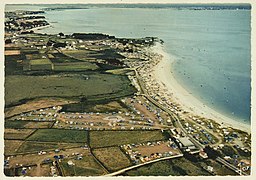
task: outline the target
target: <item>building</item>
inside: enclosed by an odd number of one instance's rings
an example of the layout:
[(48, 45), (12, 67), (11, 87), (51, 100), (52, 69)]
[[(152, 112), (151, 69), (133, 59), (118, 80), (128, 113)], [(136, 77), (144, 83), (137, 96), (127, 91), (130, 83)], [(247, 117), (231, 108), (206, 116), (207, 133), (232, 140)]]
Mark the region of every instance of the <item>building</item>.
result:
[(184, 150), (188, 151), (197, 149), (195, 146), (188, 137), (179, 137), (181, 138), (177, 138), (177, 143), (178, 141), (179, 147), (183, 150)]

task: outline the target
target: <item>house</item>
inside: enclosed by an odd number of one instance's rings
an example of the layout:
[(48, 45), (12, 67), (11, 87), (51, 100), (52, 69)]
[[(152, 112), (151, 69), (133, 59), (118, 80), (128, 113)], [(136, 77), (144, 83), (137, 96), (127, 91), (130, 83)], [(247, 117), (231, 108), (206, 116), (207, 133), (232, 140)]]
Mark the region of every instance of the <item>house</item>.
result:
[(204, 159), (208, 158), (207, 152), (206, 154), (204, 151), (200, 151), (199, 153), (200, 154), (198, 155)]

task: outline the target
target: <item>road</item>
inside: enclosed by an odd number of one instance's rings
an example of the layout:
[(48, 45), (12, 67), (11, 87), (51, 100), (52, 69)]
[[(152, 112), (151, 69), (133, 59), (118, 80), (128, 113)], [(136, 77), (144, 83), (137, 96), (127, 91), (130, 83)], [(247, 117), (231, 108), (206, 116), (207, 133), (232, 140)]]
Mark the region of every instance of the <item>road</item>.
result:
[(216, 160), (217, 161), (222, 164), (224, 165), (235, 172), (241, 175), (247, 176), (250, 175), (244, 172), (240, 171), (240, 169), (233, 165), (229, 163), (223, 159), (219, 157), (217, 157)]
[(142, 95), (145, 97), (152, 103), (170, 115), (172, 119), (176, 122), (176, 125), (182, 130), (184, 134), (189, 137), (192, 142), (200, 149), (203, 149), (205, 146), (200, 143), (196, 140), (189, 134), (187, 132), (182, 125), (177, 115), (175, 114), (165, 106), (161, 104), (150, 96), (147, 92), (146, 89), (143, 84), (141, 79), (138, 74), (137, 69), (140, 68), (139, 66), (138, 68), (134, 69), (136, 77), (137, 80), (141, 90)]
[[(178, 116), (171, 111), (165, 106), (161, 104), (154, 99), (147, 93), (146, 89), (143, 84), (141, 79), (138, 74), (137, 69), (140, 68), (139, 66), (138, 68), (134, 69), (136, 77), (138, 81), (138, 83), (140, 87), (142, 95), (143, 95), (152, 103), (164, 111), (168, 113), (175, 122), (178, 127), (182, 130), (185, 135), (189, 137), (192, 142), (200, 149), (204, 149), (206, 147), (200, 143), (195, 139), (194, 139), (192, 135), (188, 134), (187, 132), (182, 125), (180, 121)], [(240, 173), (240, 169), (239, 169), (235, 166), (229, 163), (220, 157), (216, 157), (218, 158), (215, 160), (224, 165), (235, 172), (241, 175), (248, 175), (247, 173), (243, 172)]]
[(184, 155), (182, 154), (178, 154), (180, 155), (176, 155), (174, 156), (161, 158), (150, 161), (136, 165), (128, 167), (124, 169), (122, 169), (118, 171), (105, 175), (106, 176), (115, 176), (123, 173), (130, 170), (143, 166), (149, 164), (154, 163), (160, 161), (171, 159), (181, 157)]

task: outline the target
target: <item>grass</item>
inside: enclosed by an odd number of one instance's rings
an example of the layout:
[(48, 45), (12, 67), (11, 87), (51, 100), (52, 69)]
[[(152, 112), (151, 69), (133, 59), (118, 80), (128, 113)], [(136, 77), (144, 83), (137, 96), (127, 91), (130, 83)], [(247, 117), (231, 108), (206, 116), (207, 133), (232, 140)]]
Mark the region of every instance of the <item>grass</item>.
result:
[(24, 141), (16, 140), (4, 140), (4, 154), (7, 155), (11, 154), (15, 154), (16, 152), (22, 144)]
[(94, 54), (98, 52), (96, 52), (91, 50), (80, 50), (72, 51), (67, 50), (63, 51), (63, 55), (64, 54), (68, 56), (73, 57), (73, 58), (85, 61), (87, 61), (90, 54)]
[(10, 120), (5, 120), (5, 128), (14, 128), (12, 129), (20, 128), (24, 128), (26, 124), (30, 123), (26, 121), (22, 121)]
[(61, 105), (69, 103), (73, 103), (76, 101), (72, 101), (60, 98), (38, 98), (33, 100), (32, 100), (20, 105), (8, 108), (5, 108), (5, 118), (7, 118), (11, 117), (15, 115), (21, 114), (21, 113), (30, 111), (42, 108), (50, 107), (55, 106)]
[[(108, 97), (112, 97), (130, 95), (135, 91), (134, 87), (128, 85), (129, 81), (127, 77), (108, 74), (95, 73), (88, 75), (83, 74), (71, 75), (60, 75), (38, 76), (7, 76), (5, 79), (5, 102), (7, 106), (17, 103), (22, 100), (26, 99), (30, 99), (46, 97), (58, 97), (62, 98), (83, 97), (97, 96), (100, 95)], [(89, 77), (89, 79), (85, 78)]]
[(207, 176), (211, 175), (200, 167), (197, 166), (186, 159), (184, 158), (180, 158), (178, 159), (177, 159), (161, 161), (147, 165), (129, 171), (124, 174), (124, 175), (133, 176), (170, 176), (168, 175), (175, 176), (187, 176), (185, 175), (192, 176)]
[(129, 86), (129, 79), (125, 76), (121, 76), (109, 74), (93, 73), (88, 75), (79, 73), (81, 74), (71, 74), (59, 75), (37, 76), (5, 76), (5, 105), (10, 106), (17, 103), (22, 100), (47, 97), (72, 98), (78, 97), (80, 98), (84, 97), (88, 98), (93, 97), (97, 97), (100, 95), (107, 98), (116, 97), (120, 97), (130, 95), (134, 93), (135, 91), (134, 87)]
[(57, 142), (53, 143), (45, 142), (39, 142), (25, 141), (20, 148), (16, 151), (19, 153), (36, 152), (44, 150), (44, 151), (48, 150), (63, 149), (77, 147), (79, 147), (85, 144), (83, 143), (61, 143)]
[(93, 152), (97, 159), (102, 162), (107, 169), (112, 172), (120, 169), (125, 168), (132, 165), (132, 164), (130, 161), (120, 149), (119, 147), (111, 147), (109, 148), (104, 148), (94, 149)]
[(233, 171), (225, 166), (224, 166), (221, 164), (213, 160), (209, 159), (206, 160), (207, 165), (212, 166), (214, 169), (214, 171), (217, 175), (222, 176), (228, 176), (228, 175), (234, 176), (237, 175), (235, 176), (239, 175)]
[(32, 128), (36, 129), (41, 128), (50, 128), (54, 122), (35, 122), (31, 121), (15, 120), (5, 120), (5, 128), (17, 129), (26, 128)]
[(38, 59), (30, 60), (30, 64), (33, 65), (42, 65), (51, 64), (51, 61), (50, 60), (45, 58), (46, 59)]
[[(124, 57), (116, 52), (114, 49), (104, 48), (104, 49), (99, 51), (89, 50), (84, 50), (68, 51), (64, 51), (64, 55), (65, 54), (68, 56), (84, 61), (89, 61), (93, 59), (102, 59), (107, 61), (111, 64), (116, 65), (122, 65), (124, 64), (117, 59), (123, 59)], [(97, 49), (100, 47), (96, 47)], [(89, 47), (92, 48), (92, 46)]]
[(89, 111), (98, 112), (103, 112), (101, 113), (108, 112), (115, 112), (128, 110), (124, 107), (123, 108), (123, 104), (119, 104), (121, 103), (117, 101), (112, 101), (108, 103), (102, 103), (96, 104), (96, 105), (91, 107), (90, 109), (89, 107)]
[(75, 59), (71, 57), (64, 55), (66, 54), (58, 53), (53, 53), (49, 56), (54, 57), (50, 59), (52, 62), (53, 63), (63, 63), (78, 62), (82, 62), (82, 61)]
[(4, 132), (4, 139), (10, 139), (8, 140), (12, 139), (17, 140), (22, 140), (26, 139), (29, 135), (33, 133), (36, 130), (30, 129), (5, 129)]
[(138, 143), (142, 142), (155, 141), (164, 139), (164, 137), (161, 132), (162, 131), (90, 131), (90, 145), (95, 148), (98, 147), (104, 147), (120, 145), (127, 144)]
[(57, 71), (73, 71), (90, 70), (94, 70), (98, 69), (98, 66), (95, 64), (94, 64), (87, 62), (80, 62), (78, 63), (55, 63), (54, 66), (54, 70)]
[(72, 130), (58, 129), (38, 129), (35, 133), (28, 138), (28, 140), (32, 141), (47, 142), (54, 142), (79, 143), (77, 142), (86, 143), (87, 141), (87, 131)]
[(52, 68), (52, 64), (50, 60), (45, 58), (46, 59), (38, 59), (30, 60), (30, 63), (29, 61), (31, 68), (31, 70), (51, 70)]
[(121, 68), (121, 69), (107, 70), (106, 72), (114, 74), (125, 74), (129, 72), (132, 72), (131, 69), (127, 68)]
[(51, 128), (54, 122), (29, 122), (23, 127), (28, 128), (32, 128), (36, 129), (45, 128)]
[[(74, 157), (65, 158), (60, 164), (65, 176), (99, 176), (105, 174), (104, 169), (99, 165), (91, 154), (90, 154), (89, 151), (85, 152), (84, 152), (81, 160), (79, 160)], [(70, 159), (75, 165), (73, 166), (69, 166), (67, 163)]]
[(20, 55), (5, 55), (5, 59), (4, 63), (5, 67), (5, 75), (8, 75), (19, 74), (23, 71), (23, 67), (22, 63), (20, 63), (16, 62), (23, 59), (23, 57), (20, 53)]

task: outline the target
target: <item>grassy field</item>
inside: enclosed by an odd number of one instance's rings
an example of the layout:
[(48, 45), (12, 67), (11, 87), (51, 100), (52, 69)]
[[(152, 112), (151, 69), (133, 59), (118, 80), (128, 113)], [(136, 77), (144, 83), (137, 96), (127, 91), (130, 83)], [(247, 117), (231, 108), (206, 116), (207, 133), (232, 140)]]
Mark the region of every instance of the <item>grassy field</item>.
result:
[(108, 103), (104, 103), (96, 104), (96, 105), (91, 107), (89, 110), (89, 111), (98, 112), (114, 112), (123, 111), (127, 111), (127, 110), (124, 106), (123, 108), (123, 104), (119, 104), (121, 103), (117, 101), (112, 101)]
[(12, 140), (10, 139), (19, 140), (23, 140), (35, 131), (36, 130), (30, 129), (5, 129), (4, 132), (4, 139), (7, 139)]
[(90, 50), (78, 50), (74, 51), (66, 50), (62, 52), (64, 53), (64, 54), (68, 56), (73, 57), (80, 60), (87, 61), (88, 61), (88, 57), (89, 59), (91, 54), (92, 55), (97, 54), (97, 52)]
[[(94, 158), (89, 152), (88, 150), (85, 152), (83, 152), (83, 155), (81, 160), (79, 160), (74, 157), (65, 158), (61, 163), (61, 167), (63, 170), (65, 176), (99, 176), (105, 174), (105, 172), (103, 168), (98, 164)], [(66, 163), (71, 160), (75, 165), (74, 166), (70, 166)]]
[[(38, 60), (42, 59), (43, 56), (45, 56), (45, 54), (41, 54), (40, 53), (36, 54), (26, 54), (25, 56), (27, 60)], [(43, 60), (44, 60), (44, 59), (43, 58)]]
[(18, 153), (35, 152), (41, 151), (44, 150), (44, 151), (48, 150), (63, 149), (68, 148), (79, 147), (84, 145), (84, 143), (61, 143), (57, 142), (53, 143), (49, 142), (39, 142), (25, 141), (20, 147), (17, 151)]
[(94, 70), (98, 69), (98, 66), (95, 64), (94, 64), (87, 62), (80, 62), (78, 63), (55, 63), (54, 66), (54, 70), (57, 71), (73, 71), (90, 70)]
[(50, 107), (55, 106), (62, 105), (70, 103), (74, 103), (78, 101), (72, 101), (68, 99), (58, 98), (54, 98), (54, 97), (52, 98), (38, 98), (34, 100), (28, 101), (24, 104), (23, 104), (16, 106), (8, 108), (5, 108), (5, 118), (8, 118), (15, 115), (20, 114), (23, 112), (26, 112), (39, 109), (42, 108)]
[(35, 131), (34, 129), (5, 129), (4, 132), (4, 139), (8, 139), (23, 140)]
[(164, 139), (164, 137), (161, 132), (162, 131), (90, 131), (90, 143), (91, 147), (105, 147), (110, 146), (127, 144), (138, 143), (143, 142), (160, 140)]
[(35, 60), (30, 60), (29, 64), (30, 63), (31, 70), (51, 70), (52, 68), (52, 64), (50, 60), (48, 59), (33, 59)]
[(14, 128), (12, 129), (20, 128), (24, 128), (26, 124), (30, 123), (26, 121), (22, 121), (10, 120), (5, 120), (5, 128)]
[(130, 161), (120, 149), (119, 147), (111, 147), (109, 148), (104, 148), (94, 149), (93, 152), (97, 159), (102, 162), (107, 169), (112, 172), (129, 166), (133, 164)]
[(51, 63), (63, 63), (78, 62), (82, 62), (82, 61), (75, 59), (71, 57), (69, 57), (64, 54), (60, 53), (54, 53), (49, 56), (53, 58), (49, 59), (53, 62)]
[(175, 159), (171, 160), (161, 161), (151, 164), (129, 171), (122, 175), (135, 176), (170, 176), (168, 175), (175, 176), (187, 176), (185, 175), (194, 176), (209, 176), (210, 174), (201, 168), (195, 165), (186, 159), (184, 158), (178, 158), (180, 159)]
[(18, 74), (22, 73), (23, 69), (23, 67), (22, 63), (19, 63), (19, 60), (23, 60), (21, 59), (25, 58), (21, 55), (7, 55), (6, 54), (4, 63), (5, 67), (5, 75), (9, 75)]
[(108, 74), (93, 73), (89, 75), (81, 74), (73, 75), (69, 75), (35, 76), (6, 76), (5, 81), (5, 104), (8, 106), (17, 103), (22, 100), (37, 98), (48, 97), (58, 97), (63, 98), (84, 97), (88, 98), (93, 97), (97, 97), (100, 95), (107, 98), (125, 96), (132, 94), (135, 90), (133, 86), (129, 86), (129, 81), (127, 77)]
[(47, 142), (54, 142), (79, 143), (86, 143), (87, 141), (87, 132), (85, 131), (74, 130), (56, 129), (38, 129), (35, 133), (28, 138), (28, 140), (32, 141)]
[(19, 129), (22, 128), (32, 128), (36, 129), (41, 128), (50, 128), (53, 124), (55, 122), (36, 122), (30, 121), (14, 120), (5, 120), (5, 128)]
[(33, 65), (42, 65), (51, 64), (51, 61), (50, 60), (45, 58), (46, 59), (38, 59), (30, 60), (30, 64)]
[(16, 152), (22, 144), (23, 142), (24, 144), (24, 141), (16, 140), (4, 140), (4, 155), (15, 154)]

